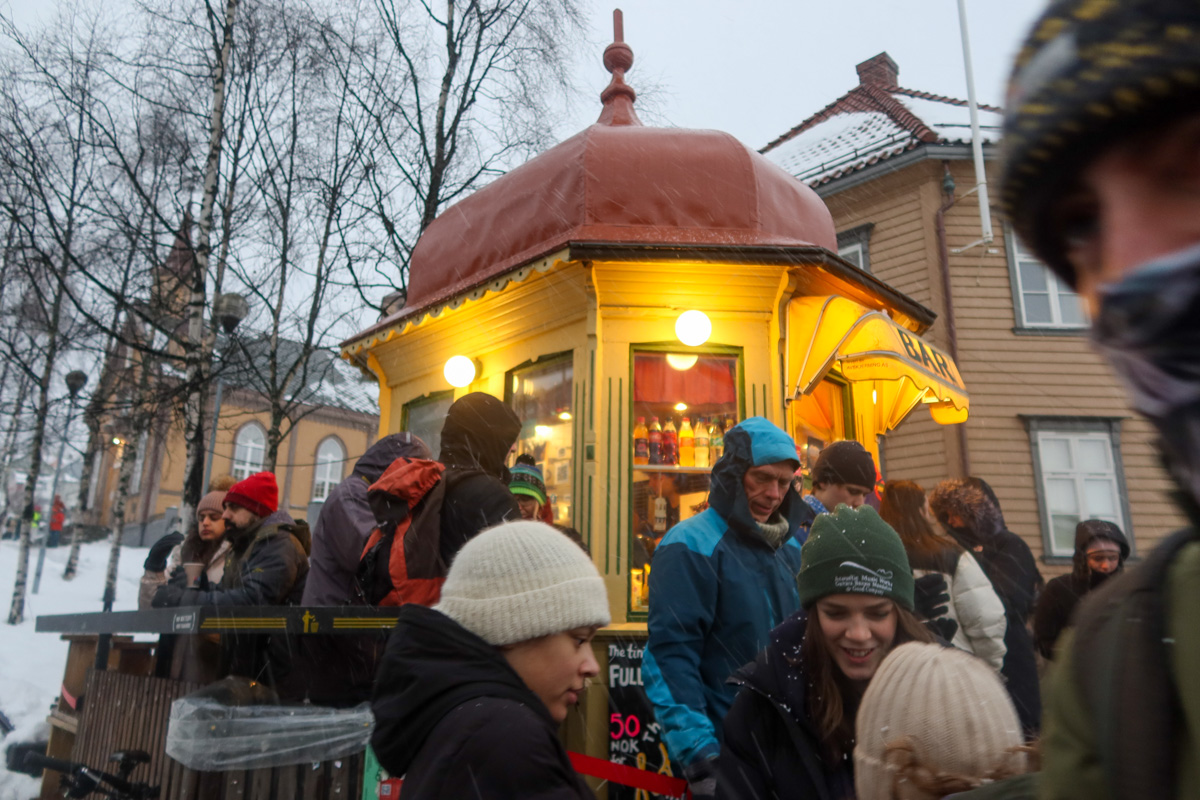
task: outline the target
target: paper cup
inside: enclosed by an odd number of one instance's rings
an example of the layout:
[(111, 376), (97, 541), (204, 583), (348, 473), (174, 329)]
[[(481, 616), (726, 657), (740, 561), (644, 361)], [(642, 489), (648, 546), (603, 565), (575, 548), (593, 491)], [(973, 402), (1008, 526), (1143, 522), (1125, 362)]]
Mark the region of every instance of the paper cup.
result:
[(205, 567), (203, 563), (192, 562), (183, 564), (183, 568), (187, 577), (188, 586), (194, 587), (199, 585), (201, 575), (204, 573)]

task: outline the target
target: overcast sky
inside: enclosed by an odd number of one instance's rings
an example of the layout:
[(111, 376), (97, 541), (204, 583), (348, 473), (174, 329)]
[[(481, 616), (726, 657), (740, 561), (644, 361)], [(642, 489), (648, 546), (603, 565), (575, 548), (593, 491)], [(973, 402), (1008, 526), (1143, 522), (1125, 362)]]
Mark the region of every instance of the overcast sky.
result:
[[(576, 73), (584, 92), (560, 127), (563, 139), (595, 121), (599, 111), (598, 95), (610, 78), (601, 63), (603, 47), (612, 40), (612, 9), (619, 5), (625, 16), (625, 38), (635, 52), (635, 64), (626, 79), (635, 89), (653, 87), (645, 99), (649, 107), (644, 121), (681, 127), (724, 129), (756, 150), (857, 85), (856, 64), (886, 50), (899, 65), (901, 86), (966, 99), (967, 95), (956, 0), (620, 0), (581, 0), (588, 9), (592, 44), (577, 54)], [(1044, 0), (967, 0), (977, 97), (982, 102), (1001, 104), (1007, 71), (1018, 46), (1044, 4)], [(8, 10), (20, 25), (31, 23), (56, 5), (54, 0), (0, 0), (0, 10)]]
[[(611, 8), (623, 8), (625, 37), (635, 53), (635, 63), (626, 80), (637, 90), (639, 81), (662, 89), (652, 101), (663, 125), (726, 130), (756, 150), (857, 85), (855, 65), (885, 50), (898, 63), (900, 86), (966, 99), (967, 93), (956, 0), (627, 0), (605, 3), (592, 1), (590, 13), (594, 52), (581, 55), (577, 71), (591, 96), (573, 112), (574, 131), (594, 121), (599, 111), (598, 94), (609, 78), (601, 63), (602, 49), (612, 38)], [(978, 101), (1001, 105), (1008, 69), (1021, 41), (1045, 4), (1043, 0), (970, 0), (966, 1)]]

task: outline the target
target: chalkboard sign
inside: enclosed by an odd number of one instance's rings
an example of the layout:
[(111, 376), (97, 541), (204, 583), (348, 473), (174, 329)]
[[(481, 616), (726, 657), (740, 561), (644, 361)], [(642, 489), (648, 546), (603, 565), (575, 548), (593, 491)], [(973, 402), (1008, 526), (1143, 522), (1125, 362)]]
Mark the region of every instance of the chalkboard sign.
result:
[[(652, 705), (645, 693), (642, 678), (642, 661), (645, 640), (631, 639), (616, 639), (608, 643), (609, 746), (610, 761), (670, 776), (676, 775), (661, 736), (661, 727), (655, 719)], [(608, 789), (609, 800), (648, 800), (662, 796), (610, 782)]]

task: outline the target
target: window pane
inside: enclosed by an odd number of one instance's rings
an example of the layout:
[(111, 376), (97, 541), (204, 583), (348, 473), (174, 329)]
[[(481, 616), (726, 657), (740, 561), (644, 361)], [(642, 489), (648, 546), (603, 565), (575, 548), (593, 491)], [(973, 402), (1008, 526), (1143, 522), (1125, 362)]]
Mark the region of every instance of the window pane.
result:
[(444, 396), (411, 402), (405, 406), (407, 431), (421, 439), (429, 448), (435, 460), (440, 454), (440, 439), (442, 427), (449, 408), (453, 401), (453, 396), (448, 393)]
[(1022, 292), (1044, 293), (1048, 292), (1047, 277), (1047, 269), (1038, 262), (1021, 262), (1019, 266)]
[(862, 246), (858, 243), (839, 249), (838, 255), (844, 259), (852, 263), (860, 269), (864, 269)]
[(1111, 517), (1116, 515), (1113, 483), (1109, 480), (1084, 480), (1085, 507), (1087, 516), (1096, 518)]
[(251, 424), (243, 427), (237, 435), (232, 473), (235, 478), (240, 480), (262, 470), (263, 461), (265, 454), (265, 433), (256, 425)]
[(1063, 284), (1059, 281), (1058, 294), (1061, 322), (1065, 325), (1085, 326), (1087, 322), (1079, 296), (1072, 292)]
[(510, 394), (509, 403), (523, 424), (517, 443), (517, 453), (531, 456), (541, 471), (546, 489), (548, 513), (556, 524), (572, 526), (573, 511), (572, 484), (573, 442), (574, 430), (572, 400), (573, 356), (565, 356), (512, 372), (509, 381)]
[(336, 439), (327, 439), (322, 442), (318, 450), (314, 472), (313, 501), (322, 500), (328, 498), (330, 492), (341, 480), (345, 455), (342, 447)]
[(1086, 472), (1112, 472), (1110, 457), (1111, 452), (1109, 442), (1096, 439), (1081, 439), (1076, 442), (1080, 470)]
[(1023, 293), (1024, 316), (1026, 324), (1053, 324), (1049, 295), (1045, 294), (1037, 294)]
[(1078, 517), (1079, 511), (1079, 505), (1074, 481), (1066, 479), (1047, 479), (1046, 484), (1047, 505), (1053, 514), (1061, 513), (1072, 514)]
[(1044, 437), (1040, 439), (1041, 462), (1043, 470), (1049, 472), (1062, 472), (1072, 470), (1073, 466), (1070, 448), (1068, 439)]
[(1070, 555), (1074, 553), (1074, 542), (1075, 530), (1081, 518), (1077, 515), (1051, 515), (1052, 525), (1052, 547), (1054, 555)]

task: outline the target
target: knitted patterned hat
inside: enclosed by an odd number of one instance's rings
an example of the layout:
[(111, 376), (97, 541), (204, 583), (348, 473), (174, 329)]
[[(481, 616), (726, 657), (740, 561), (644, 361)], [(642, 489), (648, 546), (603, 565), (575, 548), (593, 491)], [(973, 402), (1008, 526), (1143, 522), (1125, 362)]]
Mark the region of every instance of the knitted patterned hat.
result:
[(540, 504), (545, 505), (547, 501), (546, 490), (541, 470), (535, 465), (521, 460), (526, 456), (520, 456), (517, 463), (510, 469), (511, 475), (509, 487), (512, 494), (529, 496), (537, 500)]
[(511, 644), (582, 627), (609, 624), (610, 616), (605, 584), (588, 556), (573, 541), (545, 523), (520, 520), (490, 528), (470, 540), (456, 555), (442, 588), (440, 602), (434, 607), (493, 646)]
[(1054, 0), (1035, 25), (1017, 57), (1008, 90), (1003, 136), (1002, 203), (1022, 240), (1069, 285), (1075, 286), (1074, 268), (1067, 262), (1063, 227), (1049, 211), (1084, 165), (1101, 150), (1136, 128), (1152, 129), (1168, 119), (1200, 110), (1200, 4), (1175, 0)]
[(841, 503), (833, 513), (818, 515), (802, 548), (800, 569), (797, 580), (801, 605), (806, 609), (823, 597), (834, 594), (866, 594), (889, 598), (910, 611), (914, 609), (914, 590), (913, 577), (903, 544), (898, 535), (870, 506), (864, 505), (855, 510)]
[(223, 503), (237, 505), (260, 517), (267, 517), (278, 509), (278, 489), (275, 475), (270, 472), (260, 472), (251, 475), (235, 484), (228, 490)]
[[(1025, 755), (1011, 751), (1023, 743), (1021, 724), (1000, 678), (984, 661), (962, 651), (933, 644), (911, 642), (896, 647), (882, 663), (863, 697), (856, 720), (855, 779), (858, 800), (885, 800), (941, 797), (945, 792), (934, 793), (921, 788), (921, 776), (961, 780), (950, 791), (964, 791), (990, 778), (1024, 773), (1027, 769)], [(905, 748), (886, 753), (889, 744), (905, 744)], [(904, 770), (907, 762), (914, 769)]]

